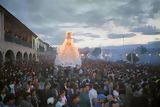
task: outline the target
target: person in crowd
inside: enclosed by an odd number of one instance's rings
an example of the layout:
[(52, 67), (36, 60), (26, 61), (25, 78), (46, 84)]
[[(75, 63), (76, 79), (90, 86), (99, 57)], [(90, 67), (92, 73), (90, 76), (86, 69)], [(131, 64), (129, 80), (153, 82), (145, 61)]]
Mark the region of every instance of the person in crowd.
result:
[(1, 95), (0, 97), (0, 107), (3, 107), (4, 104), (3, 103)]
[(65, 105), (67, 105), (67, 102), (66, 93), (63, 89), (60, 93), (60, 97), (62, 98), (60, 98), (62, 103)]
[(120, 107), (123, 107), (124, 106), (124, 102), (120, 99), (119, 92), (117, 90), (113, 90), (113, 94), (112, 92), (113, 96), (113, 97), (116, 103), (117, 102), (118, 103)]
[(90, 86), (91, 89), (89, 91), (89, 95), (91, 107), (95, 107), (94, 106), (96, 102), (97, 95), (96, 84), (92, 83)]
[(26, 92), (24, 92), (22, 101), (20, 102), (20, 106), (23, 107), (33, 107), (31, 100), (31, 94)]
[(82, 89), (80, 93), (80, 107), (91, 107), (89, 95), (90, 86), (89, 83), (85, 82), (83, 83), (82, 84)]
[(45, 90), (40, 90), (38, 91), (38, 95), (40, 102), (39, 106), (43, 107), (43, 106), (47, 105), (47, 100), (49, 97), (53, 97), (54, 95), (54, 93), (52, 91), (51, 86), (49, 82), (47, 82), (46, 84), (45, 82), (44, 89)]
[[(49, 106), (47, 102), (47, 98), (54, 97), (55, 101), (53, 105), (50, 106), (57, 106), (55, 105), (66, 106), (72, 104), (73, 106), (88, 107), (94, 107), (97, 103), (99, 104), (103, 103), (103, 105), (108, 104), (108, 106), (126, 106), (130, 107), (134, 106), (139, 107), (137, 106), (144, 107), (142, 106), (149, 107), (159, 107), (160, 103), (159, 104), (160, 92), (160, 67), (156, 66), (136, 64), (136, 65), (126, 63), (118, 62), (108, 62), (100, 60), (91, 60), (89, 59), (82, 62), (82, 66), (76, 68), (56, 66), (52, 63), (45, 61), (38, 62), (32, 61), (26, 61), (11, 63), (5, 62), (0, 68), (0, 92), (1, 104), (7, 106), (11, 106), (14, 100), (17, 107), (28, 107), (32, 106), (37, 107), (37, 106), (41, 107), (45, 107)], [(94, 100), (96, 95), (96, 90), (98, 94), (103, 94), (106, 96), (110, 95), (109, 99), (102, 99), (104, 100), (98, 99)], [(5, 99), (8, 94), (16, 95), (14, 99)], [(72, 97), (78, 93), (80, 93), (79, 98), (77, 96), (73, 101)], [(90, 82), (96, 83), (96, 88), (91, 84), (90, 86)], [(63, 89), (65, 93), (61, 92)], [(29, 94), (23, 94), (27, 92)], [(85, 81), (89, 81), (89, 83)]]
[(14, 94), (10, 93), (11, 94), (7, 94), (5, 97), (3, 103), (4, 101), (4, 106), (2, 107), (16, 107), (15, 104), (15, 98)]
[(64, 102), (63, 103), (62, 98), (59, 94), (58, 100), (55, 105), (55, 107), (65, 107), (66, 106)]
[(108, 103), (107, 101), (106, 107), (120, 107), (118, 102), (116, 102), (116, 101), (112, 95), (108, 95), (107, 97)]
[(31, 95), (31, 102), (33, 106), (34, 107), (39, 107), (39, 102), (38, 97), (36, 91), (37, 90), (32, 90)]
[(11, 81), (9, 85), (10, 90), (10, 94), (11, 93), (15, 95), (15, 87), (16, 81)]
[(7, 92), (6, 91), (5, 85), (2, 83), (0, 83), (0, 97), (2, 98), (2, 102), (3, 101), (5, 97)]
[(49, 97), (47, 100), (47, 107), (54, 107), (54, 103), (55, 99), (53, 97)]
[(109, 93), (109, 88), (110, 90), (109, 85), (109, 81), (107, 79), (104, 84), (104, 91), (106, 92), (105, 95), (108, 95)]
[(107, 96), (103, 95), (105, 94), (99, 93), (95, 101), (95, 105), (92, 107), (105, 107), (105, 103), (106, 103)]
[(78, 92), (77, 94), (74, 94), (71, 98), (69, 105), (69, 107), (79, 107), (80, 100), (80, 96)]

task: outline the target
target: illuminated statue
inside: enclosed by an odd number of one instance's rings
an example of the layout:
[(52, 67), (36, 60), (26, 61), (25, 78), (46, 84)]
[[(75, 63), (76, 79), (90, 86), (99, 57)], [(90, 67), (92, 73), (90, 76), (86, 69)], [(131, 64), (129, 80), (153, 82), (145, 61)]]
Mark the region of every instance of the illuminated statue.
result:
[(64, 66), (77, 66), (75, 65), (81, 66), (81, 59), (78, 48), (75, 46), (72, 38), (72, 32), (67, 32), (66, 34), (66, 38), (64, 42), (57, 50), (57, 55), (55, 61), (55, 65)]

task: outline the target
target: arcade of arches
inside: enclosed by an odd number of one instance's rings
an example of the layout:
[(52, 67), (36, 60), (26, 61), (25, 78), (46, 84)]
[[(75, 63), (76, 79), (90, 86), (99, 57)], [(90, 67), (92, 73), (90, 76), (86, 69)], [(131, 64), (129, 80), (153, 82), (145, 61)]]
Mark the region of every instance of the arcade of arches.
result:
[(24, 60), (27, 61), (28, 59), (28, 55), (25, 51), (24, 56)]
[(9, 62), (20, 61), (24, 61), (22, 60), (26, 61), (31, 60), (36, 60), (36, 55), (31, 53), (27, 54), (29, 53), (25, 52), (24, 51), (24, 55), (23, 53), (19, 51), (16, 53), (15, 54), (12, 50), (8, 50), (4, 53), (4, 57), (3, 54), (0, 50), (0, 64), (1, 66), (2, 62)]
[(16, 55), (16, 59), (17, 61), (21, 61), (22, 59), (22, 53), (18, 51)]
[(10, 62), (15, 61), (15, 56), (12, 50), (8, 50), (5, 55), (5, 61), (7, 62), (9, 62), (12, 61)]

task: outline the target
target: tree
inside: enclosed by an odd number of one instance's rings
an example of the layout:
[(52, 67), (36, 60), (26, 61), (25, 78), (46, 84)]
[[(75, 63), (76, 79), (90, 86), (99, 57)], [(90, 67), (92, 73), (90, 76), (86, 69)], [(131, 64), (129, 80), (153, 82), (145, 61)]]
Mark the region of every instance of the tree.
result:
[(145, 54), (148, 50), (143, 46), (139, 46), (141, 47), (137, 47), (136, 50), (137, 52), (141, 54)]
[(101, 48), (95, 48), (92, 53), (93, 56), (98, 57), (101, 53)]
[(130, 53), (126, 56), (127, 58), (127, 60), (134, 64), (140, 60), (138, 56), (137, 57), (135, 53)]

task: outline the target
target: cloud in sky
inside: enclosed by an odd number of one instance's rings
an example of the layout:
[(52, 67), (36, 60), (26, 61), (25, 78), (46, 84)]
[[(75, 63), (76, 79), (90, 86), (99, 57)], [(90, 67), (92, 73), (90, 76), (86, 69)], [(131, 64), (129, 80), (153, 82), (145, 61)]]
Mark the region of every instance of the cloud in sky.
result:
[[(144, 35), (153, 35), (150, 37), (146, 36), (146, 41), (141, 41), (142, 45), (144, 43), (150, 42), (156, 39), (148, 39), (151, 38), (155, 38), (154, 32), (160, 28), (160, 0), (0, 0), (0, 4), (8, 10), (19, 19), (26, 25), (34, 32), (39, 35), (42, 39), (52, 45), (60, 45), (66, 37), (65, 34), (66, 31), (71, 31), (73, 32), (76, 44), (80, 47), (87, 47), (96, 46), (102, 43), (105, 47), (111, 45), (115, 42), (111, 39), (118, 41), (116, 45), (121, 45), (120, 39), (118, 35), (123, 35), (126, 40), (128, 40), (127, 44), (133, 44), (137, 43), (133, 39), (138, 38), (140, 39)], [(95, 43), (91, 46), (89, 42)], [(141, 31), (141, 37), (139, 34)], [(105, 36), (108, 35), (109, 37)]]
[(83, 41), (85, 40), (81, 39), (74, 38), (74, 42), (78, 42)]
[(140, 32), (145, 35), (158, 35), (159, 34), (160, 36), (160, 29), (158, 29), (154, 26), (140, 26), (142, 27), (137, 27), (132, 29), (131, 31), (134, 32)]
[(132, 33), (121, 34), (117, 34), (113, 33), (112, 34), (108, 34), (107, 37), (111, 39), (115, 39), (124, 38), (130, 38), (134, 36), (136, 36), (136, 34)]

